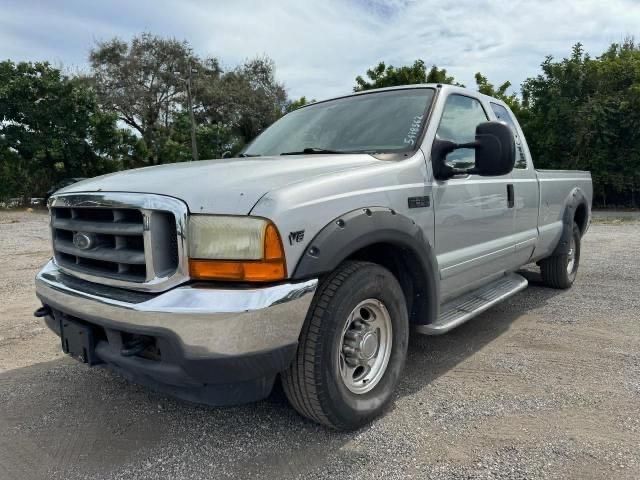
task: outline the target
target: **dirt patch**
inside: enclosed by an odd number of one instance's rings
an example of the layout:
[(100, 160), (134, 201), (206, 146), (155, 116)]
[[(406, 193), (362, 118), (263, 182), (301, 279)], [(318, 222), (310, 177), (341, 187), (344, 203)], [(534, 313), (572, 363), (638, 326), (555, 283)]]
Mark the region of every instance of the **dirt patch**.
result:
[(62, 357), (57, 337), (48, 330), (39, 319), (33, 317), (33, 312), (41, 305), (34, 294), (34, 276), (51, 255), (50, 238), (47, 212), (40, 210), (31, 211), (0, 211), (0, 249), (3, 253), (1, 262), (2, 276), (0, 283), (0, 372)]

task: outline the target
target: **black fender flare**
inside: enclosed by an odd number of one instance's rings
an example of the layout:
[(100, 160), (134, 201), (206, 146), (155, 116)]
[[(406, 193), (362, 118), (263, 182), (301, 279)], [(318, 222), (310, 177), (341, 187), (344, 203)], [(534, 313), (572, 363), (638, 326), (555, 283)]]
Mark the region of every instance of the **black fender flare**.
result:
[(585, 195), (579, 187), (575, 187), (570, 193), (565, 202), (562, 218), (563, 228), (561, 236), (551, 256), (567, 254), (569, 250), (571, 238), (573, 234), (573, 225), (577, 209), (581, 206), (587, 207), (587, 214), (589, 214), (589, 203)]
[(295, 268), (292, 279), (297, 280), (321, 276), (332, 271), (342, 262), (363, 248), (377, 244), (389, 244), (409, 252), (416, 261), (406, 266), (413, 276), (420, 279), (412, 299), (407, 299), (413, 305), (411, 323), (424, 324), (433, 322), (438, 318), (440, 290), (439, 272), (434, 252), (419, 226), (410, 218), (386, 207), (370, 207), (353, 210), (329, 222), (310, 242)]

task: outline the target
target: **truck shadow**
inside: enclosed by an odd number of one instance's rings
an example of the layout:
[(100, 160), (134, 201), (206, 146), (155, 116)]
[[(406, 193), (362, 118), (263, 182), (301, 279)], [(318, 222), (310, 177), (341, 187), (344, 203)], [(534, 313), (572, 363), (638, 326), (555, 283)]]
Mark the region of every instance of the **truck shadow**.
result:
[[(91, 369), (65, 358), (0, 374), (0, 473), (4, 467), (10, 478), (72, 478), (76, 476), (105, 476), (111, 472), (136, 472), (144, 478), (179, 467), (175, 474), (201, 476), (204, 464), (211, 477), (264, 478), (286, 478), (326, 468), (328, 464), (364, 462), (375, 453), (375, 449), (352, 448), (351, 443), (361, 435), (384, 435), (385, 419), (358, 432), (341, 433), (328, 430), (299, 417), (287, 404), (280, 388), (269, 399), (256, 404), (227, 408), (214, 408), (185, 403), (132, 384), (104, 369)], [(538, 287), (539, 279), (532, 273), (524, 272), (530, 279), (531, 287), (441, 338), (412, 335), (406, 369), (398, 390), (399, 399), (419, 391), (504, 334), (516, 319), (526, 314), (531, 305), (540, 305), (560, 292)]]

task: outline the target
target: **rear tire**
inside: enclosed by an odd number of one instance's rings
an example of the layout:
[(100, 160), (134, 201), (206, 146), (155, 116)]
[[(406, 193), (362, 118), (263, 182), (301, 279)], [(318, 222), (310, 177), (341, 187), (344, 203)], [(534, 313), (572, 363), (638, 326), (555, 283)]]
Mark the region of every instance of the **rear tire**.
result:
[(558, 289), (567, 289), (571, 287), (575, 280), (579, 266), (581, 243), (581, 232), (577, 224), (574, 222), (568, 253), (553, 256), (545, 259), (540, 262), (541, 273), (544, 284), (550, 287)]
[(405, 299), (398, 280), (386, 269), (375, 263), (348, 261), (342, 264), (324, 280), (315, 295), (301, 333), (296, 357), (288, 370), (282, 374), (282, 382), (286, 396), (294, 408), (305, 417), (335, 429), (348, 430), (359, 428), (381, 414), (390, 402), (405, 362), (408, 340), (408, 317)]

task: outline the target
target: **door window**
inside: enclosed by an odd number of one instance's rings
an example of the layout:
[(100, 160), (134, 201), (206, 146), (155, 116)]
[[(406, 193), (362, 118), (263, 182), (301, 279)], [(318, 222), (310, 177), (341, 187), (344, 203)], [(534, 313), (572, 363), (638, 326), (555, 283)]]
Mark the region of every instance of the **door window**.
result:
[(514, 168), (525, 169), (527, 168), (527, 163), (521, 139), (518, 133), (518, 130), (512, 117), (504, 106), (491, 102), (490, 104), (492, 109), (498, 120), (504, 122), (511, 127), (514, 135), (516, 148), (516, 159)]
[[(488, 118), (481, 103), (477, 99), (466, 96), (454, 94), (449, 96), (446, 101), (442, 117), (437, 132), (438, 137), (443, 140), (448, 140), (458, 143), (474, 142), (475, 138), (476, 126), (481, 123), (486, 122)], [(475, 164), (475, 151), (472, 149), (458, 149), (448, 155), (445, 162), (452, 167), (461, 169), (473, 167)]]

